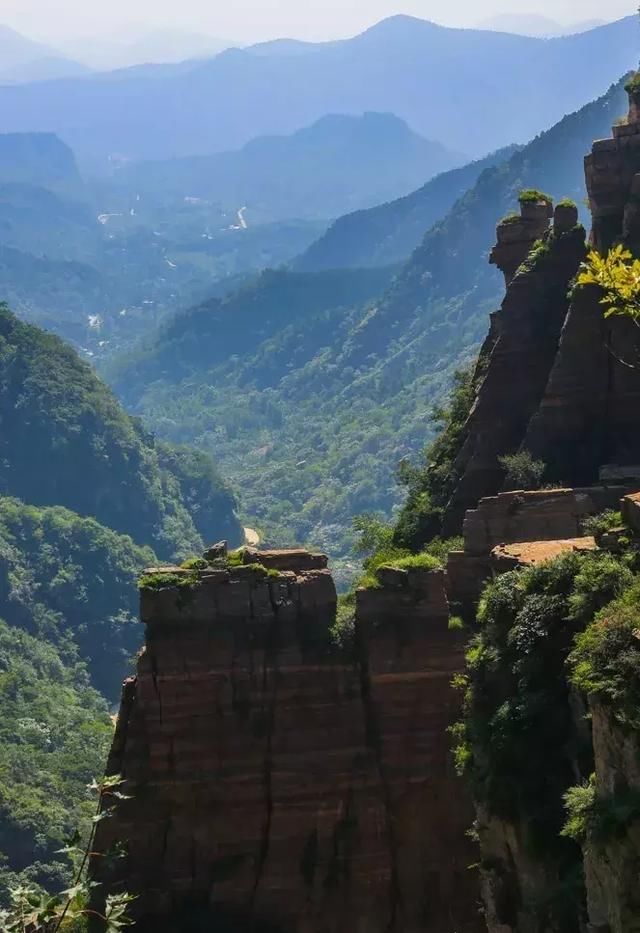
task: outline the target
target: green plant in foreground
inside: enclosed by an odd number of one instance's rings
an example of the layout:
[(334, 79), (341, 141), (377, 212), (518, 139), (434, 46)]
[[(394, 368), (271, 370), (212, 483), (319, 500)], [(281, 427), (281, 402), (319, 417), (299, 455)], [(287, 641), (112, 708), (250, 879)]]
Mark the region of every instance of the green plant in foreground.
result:
[(97, 886), (87, 878), (86, 870), (95, 837), (95, 830), (99, 822), (111, 816), (119, 800), (131, 799), (119, 789), (123, 782), (120, 776), (108, 776), (99, 782), (94, 780), (89, 787), (99, 796), (91, 832), (85, 848), (78, 847), (78, 835), (61, 851), (74, 861), (75, 873), (74, 885), (57, 895), (51, 895), (33, 885), (19, 885), (10, 891), (10, 907), (0, 911), (0, 930), (4, 933), (85, 933), (88, 919), (93, 916), (101, 922), (102, 933), (117, 933), (133, 923), (127, 912), (134, 897), (126, 893), (106, 896), (104, 904), (104, 913), (92, 908), (91, 890)]
[(577, 286), (598, 285), (604, 293), (599, 302), (605, 309), (605, 317), (618, 316), (627, 317), (640, 326), (640, 259), (635, 259), (630, 251), (621, 245), (616, 245), (604, 257), (595, 251), (591, 251), (581, 269), (576, 282)]

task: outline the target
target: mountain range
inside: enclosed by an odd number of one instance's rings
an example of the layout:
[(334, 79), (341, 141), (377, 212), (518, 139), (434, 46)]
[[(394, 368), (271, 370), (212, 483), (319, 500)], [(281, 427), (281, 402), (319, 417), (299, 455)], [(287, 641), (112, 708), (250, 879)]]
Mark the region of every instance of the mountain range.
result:
[[(350, 522), (355, 513), (379, 510), (389, 513), (400, 498), (392, 473), (400, 460), (415, 455), (431, 434), (429, 411), (450, 383), (453, 371), (473, 356), (486, 330), (487, 315), (498, 305), (502, 278), (488, 263), (488, 251), (495, 239), (495, 223), (517, 205), (519, 190), (538, 185), (555, 197), (583, 198), (582, 155), (596, 137), (603, 136), (624, 106), (625, 93), (620, 83), (601, 98), (568, 117), (499, 164), (487, 168), (432, 229), (381, 295), (361, 305), (337, 296), (331, 283), (332, 272), (299, 273), (294, 293), (287, 272), (279, 280), (264, 276), (236, 295), (176, 317), (106, 373), (126, 405), (146, 420), (161, 437), (214, 450), (223, 472), (238, 478), (243, 488), (243, 508), (278, 543), (312, 542), (339, 557), (351, 547)], [(324, 307), (312, 307), (304, 293), (326, 289)], [(352, 238), (357, 239), (358, 218), (366, 236), (367, 214), (354, 215)], [(240, 335), (228, 350), (237, 319), (247, 340), (243, 351)], [(277, 316), (263, 314), (267, 290), (270, 307), (280, 308)]]
[(90, 69), (78, 61), (66, 57), (55, 49), (27, 38), (7, 26), (0, 25), (0, 84), (17, 83), (48, 80), (59, 78), (81, 76), (89, 73)]
[(476, 30), (447, 28), (402, 15), (385, 20), (353, 39), (321, 44), (302, 44), (292, 55), (287, 44), (269, 50), (231, 49), (188, 70), (167, 66), (160, 78), (134, 72), (115, 81), (96, 76), (0, 88), (0, 123), (6, 131), (53, 131), (73, 148), (81, 163), (105, 167), (109, 157), (156, 159), (220, 152), (238, 148), (257, 136), (290, 133), (331, 113), (391, 112), (408, 123), (413, 130), (458, 152), (479, 156), (514, 142), (523, 142), (604, 90), (637, 61), (636, 24), (631, 17), (578, 35), (546, 40)]
[(174, 201), (199, 200), (211, 202), (232, 215), (241, 207), (245, 215), (241, 221), (252, 223), (297, 218), (332, 218), (348, 211), (377, 204), (411, 191), (434, 175), (465, 161), (461, 155), (451, 152), (439, 143), (424, 139), (410, 130), (406, 123), (391, 114), (366, 113), (361, 116), (329, 115), (289, 136), (274, 136), (255, 139), (238, 151), (198, 157), (126, 164), (113, 176), (113, 186), (120, 193), (128, 193), (137, 214), (150, 208), (169, 207)]

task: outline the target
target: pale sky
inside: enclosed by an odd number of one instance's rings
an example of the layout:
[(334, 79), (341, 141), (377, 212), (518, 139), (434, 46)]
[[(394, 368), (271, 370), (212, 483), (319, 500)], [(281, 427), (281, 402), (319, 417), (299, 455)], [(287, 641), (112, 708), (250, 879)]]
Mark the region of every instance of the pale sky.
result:
[(459, 0), (455, 4), (448, 0), (0, 0), (0, 21), (34, 38), (53, 40), (58, 37), (79, 37), (131, 26), (193, 28), (221, 38), (249, 41), (286, 36), (316, 40), (350, 36), (379, 20), (395, 13), (404, 13), (450, 25), (474, 25), (481, 20), (499, 13), (532, 13), (543, 14), (563, 23), (582, 21), (594, 18), (611, 20), (635, 12), (637, 0), (610, 0), (604, 7), (601, 0)]

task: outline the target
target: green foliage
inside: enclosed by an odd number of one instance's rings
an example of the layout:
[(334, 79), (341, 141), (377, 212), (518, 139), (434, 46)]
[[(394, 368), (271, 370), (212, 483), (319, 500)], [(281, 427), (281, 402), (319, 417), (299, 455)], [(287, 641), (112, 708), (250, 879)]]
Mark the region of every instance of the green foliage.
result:
[(609, 531), (621, 527), (623, 523), (621, 512), (609, 509), (597, 515), (589, 516), (583, 520), (581, 525), (583, 534), (593, 536), (597, 540)]
[(158, 572), (143, 575), (139, 581), (139, 585), (140, 589), (158, 592), (165, 589), (170, 589), (188, 587), (198, 580), (197, 573), (191, 574), (181, 574), (169, 572)]
[[(110, 392), (75, 352), (53, 335), (20, 322), (5, 306), (0, 305), (0, 398), (3, 414), (3, 428), (0, 440), (0, 495), (11, 495), (38, 506), (64, 506), (81, 515), (89, 515), (113, 530), (130, 535), (138, 544), (151, 545), (162, 558), (202, 550), (202, 538), (190, 516), (184, 499), (194, 504), (189, 490), (196, 490), (207, 519), (199, 524), (203, 531), (212, 519), (208, 498), (213, 498), (223, 532), (233, 523), (233, 498), (224, 490), (212, 469), (207, 472), (202, 456), (155, 446), (154, 440), (137, 421), (126, 415)], [(206, 529), (213, 539), (218, 537), (216, 524)]]
[(334, 623), (330, 630), (330, 637), (332, 642), (339, 651), (346, 652), (353, 651), (353, 645), (355, 629), (355, 591), (348, 594), (339, 596), (336, 618)]
[(579, 624), (571, 619), (571, 603), (576, 581), (586, 563), (600, 561), (600, 556), (569, 554), (549, 563), (499, 576), (484, 592), (477, 615), (481, 628), (468, 653), (470, 683), (466, 698), (465, 743), (476, 795), (493, 813), (508, 819), (518, 816), (531, 826), (531, 833), (542, 845), (552, 845), (562, 823), (561, 796), (572, 783), (572, 764), (568, 751), (574, 732), (564, 666)]
[(107, 776), (99, 782), (94, 780), (88, 788), (98, 794), (98, 805), (85, 846), (79, 846), (80, 836), (76, 830), (71, 841), (59, 852), (69, 856), (74, 863), (74, 879), (70, 887), (53, 896), (36, 885), (21, 883), (11, 888), (8, 895), (9, 908), (0, 911), (2, 930), (8, 933), (58, 933), (63, 930), (69, 933), (87, 933), (90, 918), (99, 920), (102, 933), (115, 933), (134, 924), (128, 913), (129, 904), (136, 898), (126, 893), (110, 894), (97, 900), (95, 894), (100, 885), (88, 879), (87, 869), (95, 837), (95, 827), (103, 819), (112, 815), (119, 800), (132, 799), (118, 789), (123, 783), (121, 776)]
[(596, 778), (594, 773), (588, 781), (569, 789), (565, 795), (565, 804), (567, 819), (562, 831), (564, 836), (574, 839), (582, 845), (600, 848), (615, 840), (625, 836), (632, 824), (640, 819), (640, 791), (630, 788), (621, 788), (611, 795), (598, 794)]
[(533, 490), (540, 489), (546, 465), (542, 460), (534, 460), (530, 452), (525, 449), (512, 454), (499, 457), (500, 466), (506, 471), (505, 488), (513, 490)]
[(640, 72), (635, 72), (631, 77), (625, 84), (625, 90), (630, 94), (634, 95), (640, 94)]
[(55, 645), (69, 658), (78, 656), (88, 664), (94, 686), (114, 701), (118, 698), (121, 680), (129, 673), (131, 659), (141, 645), (142, 634), (138, 620), (137, 578), (143, 568), (155, 562), (153, 551), (135, 546), (131, 539), (105, 528), (92, 519), (79, 517), (63, 508), (37, 508), (14, 499), (0, 499), (0, 618), (42, 640)]
[(87, 834), (94, 805), (85, 788), (93, 775), (102, 771), (113, 734), (106, 702), (90, 687), (88, 675), (83, 665), (72, 658), (66, 658), (50, 644), (0, 622), (0, 810), (0, 903), (6, 901), (8, 889), (18, 883), (36, 883), (59, 892), (69, 878), (67, 861), (58, 852), (77, 827)]
[(528, 203), (538, 203), (543, 202), (548, 204), (552, 204), (552, 199), (550, 196), (539, 190), (534, 188), (526, 188), (521, 190), (519, 194), (518, 199), (521, 204)]
[(501, 219), (500, 225), (509, 225), (513, 224), (520, 223), (522, 219), (521, 214), (514, 212), (510, 212)]
[[(519, 824), (524, 844), (533, 856), (555, 870), (576, 917), (581, 886), (573, 884), (581, 871), (581, 855), (573, 840), (582, 839), (588, 830), (594, 840), (613, 819), (609, 805), (599, 800), (595, 811), (593, 786), (574, 787), (576, 771), (586, 776), (593, 771), (593, 752), (589, 739), (576, 729), (569, 670), (575, 687), (604, 696), (624, 722), (636, 722), (640, 701), (640, 641), (632, 634), (639, 631), (638, 590), (628, 556), (597, 552), (568, 553), (552, 561), (499, 576), (485, 588), (478, 610), (479, 631), (471, 643), (467, 656), (468, 673), (457, 685), (464, 691), (464, 718), (453, 730), (456, 766), (471, 777), (476, 798), (493, 816)], [(562, 905), (550, 901), (543, 909), (543, 917), (557, 919)], [(616, 808), (618, 822), (630, 814), (629, 799)], [(540, 903), (527, 909), (542, 910)], [(614, 624), (618, 635), (610, 636)], [(635, 708), (636, 720), (628, 714)]]
[(620, 244), (611, 249), (605, 257), (594, 251), (590, 252), (577, 279), (577, 286), (597, 286), (604, 292), (599, 303), (605, 307), (605, 317), (618, 316), (628, 317), (635, 322), (640, 322), (640, 259), (635, 259), (630, 251)]
[(640, 728), (640, 609), (640, 584), (635, 584), (599, 613), (595, 620), (577, 639), (576, 646), (571, 656), (572, 682), (579, 689), (606, 704), (619, 724), (636, 730)]
[(406, 460), (399, 467), (399, 480), (408, 490), (407, 498), (398, 518), (393, 539), (396, 546), (417, 550), (440, 534), (442, 513), (454, 488), (458, 477), (455, 468), (455, 461), (462, 444), (465, 426), (476, 394), (477, 371), (468, 368), (454, 373), (454, 384), (446, 404), (435, 407), (431, 420), (440, 427), (440, 431), (435, 440), (425, 449), (422, 465), (414, 466)]
[(577, 203), (573, 199), (566, 197), (562, 197), (557, 203), (557, 207), (566, 208), (577, 208)]
[(181, 564), (182, 569), (199, 571), (200, 570), (205, 570), (209, 566), (207, 562), (204, 558), (195, 557), (188, 559)]
[[(535, 184), (555, 195), (583, 200), (583, 156), (594, 139), (607, 134), (626, 97), (620, 83), (601, 99), (568, 118), (502, 163), (495, 159), (468, 191), (459, 188), (454, 206), (428, 233), (392, 283), (363, 278), (354, 267), (382, 255), (392, 222), (386, 213), (376, 232), (367, 225), (381, 215), (356, 216), (342, 225), (339, 248), (323, 254), (326, 272), (306, 278), (271, 271), (245, 289), (177, 316), (130, 355), (110, 378), (130, 408), (143, 414), (158, 435), (173, 442), (194, 443), (212, 454), (224, 473), (242, 493), (242, 512), (247, 524), (262, 528), (265, 546), (314, 545), (330, 554), (340, 585), (347, 588), (359, 570), (352, 556), (352, 517), (368, 511), (392, 519), (406, 492), (393, 482), (397, 463), (417, 461), (420, 472), (429, 466), (420, 453), (439, 427), (429, 422), (428, 411), (447, 395), (455, 370), (465, 367), (486, 335), (487, 316), (499, 303), (504, 287), (486, 261), (486, 249), (494, 241), (496, 220), (511, 208), (518, 191)], [(429, 497), (430, 482), (415, 482), (410, 490), (410, 506), (401, 512), (398, 546), (417, 551), (438, 532), (442, 503)], [(348, 277), (334, 275), (329, 268), (358, 254)], [(413, 246), (427, 229), (416, 212), (416, 225), (406, 224)], [(446, 470), (433, 482), (446, 501)], [(389, 206), (401, 216), (405, 206)]]

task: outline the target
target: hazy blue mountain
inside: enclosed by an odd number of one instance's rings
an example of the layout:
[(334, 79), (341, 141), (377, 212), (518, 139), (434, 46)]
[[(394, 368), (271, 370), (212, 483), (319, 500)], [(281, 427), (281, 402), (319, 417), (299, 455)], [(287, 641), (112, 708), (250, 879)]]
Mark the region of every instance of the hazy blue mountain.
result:
[(479, 28), (528, 36), (543, 37), (550, 37), (574, 34), (592, 29), (605, 24), (605, 19), (578, 21), (567, 24), (537, 13), (501, 13), (483, 20), (478, 24)]
[(141, 75), (109, 82), (100, 76), (0, 88), (0, 123), (6, 131), (53, 130), (72, 146), (82, 163), (115, 155), (133, 159), (159, 159), (233, 150), (259, 136), (290, 133), (330, 113), (392, 112), (409, 123), (413, 130), (456, 151), (479, 156), (513, 142), (523, 142), (596, 96), (637, 63), (637, 31), (634, 17), (578, 35), (545, 40), (479, 30), (447, 28), (401, 15), (384, 21), (352, 39), (312, 46), (308, 49), (260, 51), (230, 49), (196, 67), (161, 78)]
[(485, 158), (437, 176), (415, 191), (404, 197), (367, 209), (348, 214), (335, 221), (321, 238), (313, 243), (308, 250), (294, 261), (293, 267), (301, 272), (332, 268), (384, 266), (404, 262), (419, 244), (427, 230), (446, 214), (457, 200), (470, 188), (485, 169), (506, 161), (515, 151), (517, 147), (508, 147)]
[(9, 27), (0, 24), (0, 83), (16, 83), (79, 76), (90, 72), (87, 67), (65, 56), (56, 50), (27, 38)]
[(79, 346), (101, 355), (123, 345), (159, 322), (164, 314), (206, 298), (214, 284), (229, 277), (250, 275), (267, 265), (277, 265), (293, 258), (324, 230), (327, 222), (304, 220), (267, 223), (244, 230), (238, 223), (237, 209), (222, 211), (218, 205), (186, 203), (183, 197), (143, 213), (135, 199), (127, 196), (116, 203), (100, 189), (87, 186), (79, 173), (72, 151), (53, 134), (0, 134), (0, 300), (7, 300), (18, 314), (47, 327)]
[(156, 206), (197, 198), (217, 204), (224, 210), (245, 208), (243, 222), (253, 223), (289, 218), (328, 218), (387, 200), (411, 190), (434, 175), (464, 161), (461, 156), (449, 151), (439, 143), (426, 140), (411, 131), (405, 122), (389, 114), (367, 113), (361, 116), (329, 115), (290, 136), (263, 137), (252, 141), (239, 151), (207, 156), (126, 165), (114, 176), (114, 185), (135, 195), (135, 206), (138, 214), (149, 204)]
[(122, 69), (150, 63), (179, 63), (191, 59), (211, 57), (230, 47), (237, 47), (240, 43), (207, 35), (203, 33), (176, 28), (161, 28), (129, 29), (123, 28), (111, 34), (67, 40), (61, 43), (63, 50), (74, 58), (93, 69), (107, 70)]
[(43, 187), (55, 191), (60, 190), (81, 195), (83, 184), (73, 152), (58, 138), (53, 134), (46, 133), (16, 134), (0, 134), (0, 182), (5, 183), (23, 183)]

